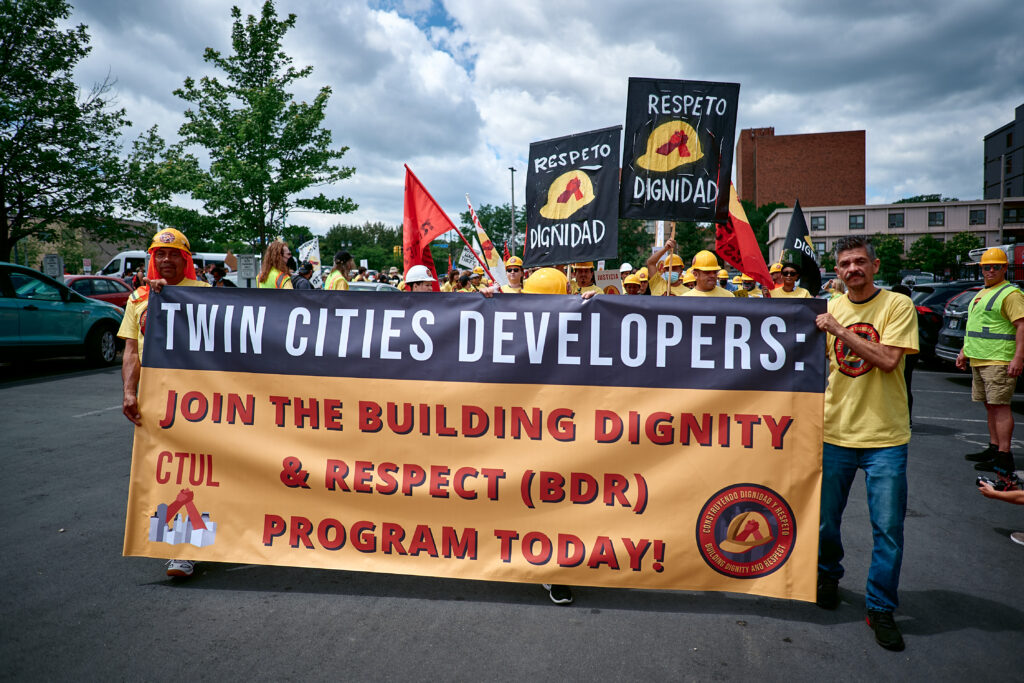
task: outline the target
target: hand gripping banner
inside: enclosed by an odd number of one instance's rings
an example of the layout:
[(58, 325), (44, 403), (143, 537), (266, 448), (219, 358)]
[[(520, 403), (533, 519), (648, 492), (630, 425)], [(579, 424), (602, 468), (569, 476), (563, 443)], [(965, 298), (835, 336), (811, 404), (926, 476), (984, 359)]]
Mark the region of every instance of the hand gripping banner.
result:
[(728, 220), (729, 192), (739, 91), (739, 84), (640, 78), (629, 78), (626, 121), (620, 192), (620, 218), (699, 221), (724, 223)]
[(139, 399), (143, 423), (135, 433), (124, 547), (126, 555), (571, 585), (731, 591), (805, 600), (815, 600), (825, 354), (824, 337), (813, 324), (825, 303), (818, 300), (712, 300), (700, 298), (528, 296), (484, 297), (359, 293), (337, 298), (323, 291), (212, 290), (168, 287), (151, 298)]
[(524, 265), (531, 267), (615, 258), (618, 246), (618, 217), (617, 194), (619, 168), (621, 125), (609, 128), (531, 143), (526, 188), (527, 229), (524, 250)]

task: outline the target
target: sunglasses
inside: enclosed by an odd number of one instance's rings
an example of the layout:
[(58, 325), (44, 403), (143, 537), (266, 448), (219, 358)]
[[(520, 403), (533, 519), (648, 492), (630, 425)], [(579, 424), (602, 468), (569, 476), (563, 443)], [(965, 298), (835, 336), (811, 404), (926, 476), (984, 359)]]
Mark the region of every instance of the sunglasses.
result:
[(522, 272), (522, 268), (509, 268), (505, 270), (508, 273), (517, 273)]
[(984, 265), (980, 268), (984, 271), (988, 272), (1000, 270), (1004, 266), (998, 265)]
[(783, 277), (798, 277), (799, 275), (797, 272), (793, 271), (782, 271), (782, 273), (781, 273)]

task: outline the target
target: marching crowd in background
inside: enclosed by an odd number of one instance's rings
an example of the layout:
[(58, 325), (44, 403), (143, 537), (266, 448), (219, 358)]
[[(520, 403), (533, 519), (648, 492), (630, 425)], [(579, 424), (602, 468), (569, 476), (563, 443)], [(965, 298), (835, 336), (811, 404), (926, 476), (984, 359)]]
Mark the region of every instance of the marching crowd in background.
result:
[[(857, 470), (864, 470), (873, 543), (865, 595), (867, 622), (881, 647), (901, 651), (905, 644), (893, 614), (897, 606), (907, 500), (907, 459), (911, 430), (906, 359), (919, 352), (917, 317), (913, 302), (905, 294), (877, 287), (874, 280), (881, 264), (869, 239), (846, 236), (835, 246), (837, 280), (827, 284), (828, 309), (816, 317), (816, 326), (826, 334), (829, 370), (824, 402), (821, 509), (816, 604), (825, 609), (837, 609), (842, 601), (838, 586), (843, 574), (842, 516)], [(1024, 292), (1006, 281), (1006, 252), (993, 247), (980, 259), (985, 285), (971, 304), (963, 350), (956, 364), (973, 372), (972, 399), (985, 405), (991, 442), (985, 450), (965, 455), (979, 470), (995, 476), (978, 478), (979, 491), (986, 497), (1024, 505), (1024, 494), (1010, 449), (1014, 422), (1009, 405), (1024, 364)], [(772, 287), (759, 287), (743, 273), (730, 279), (712, 251), (695, 253), (688, 270), (671, 239), (638, 270), (625, 263), (620, 269), (625, 295), (788, 298), (810, 298), (813, 293), (797, 285), (801, 273), (798, 265), (788, 261), (771, 265)], [(124, 393), (123, 412), (136, 425), (143, 423), (137, 399), (149, 291), (166, 286), (224, 286), (223, 272), (196, 273), (186, 236), (167, 227), (153, 238), (145, 283), (131, 294), (119, 334), (125, 341), (122, 371)], [(443, 292), (498, 294), (576, 294), (586, 299), (606, 292), (594, 283), (594, 263), (586, 262), (526, 271), (520, 258), (511, 255), (504, 263), (508, 284), (487, 283), (482, 269), (450, 272), (440, 286)], [(311, 289), (312, 263), (296, 264), (286, 243), (277, 240), (267, 248), (258, 280), (259, 288)], [(367, 278), (348, 252), (337, 253), (324, 289), (347, 291), (349, 282)], [(396, 286), (406, 291), (433, 291), (438, 282), (426, 265), (411, 266)], [(565, 605), (574, 601), (569, 586), (544, 584), (553, 603)], [(194, 561), (170, 560), (167, 575), (186, 578), (194, 573)], [(1024, 545), (1024, 533), (1011, 534), (1012, 541)]]

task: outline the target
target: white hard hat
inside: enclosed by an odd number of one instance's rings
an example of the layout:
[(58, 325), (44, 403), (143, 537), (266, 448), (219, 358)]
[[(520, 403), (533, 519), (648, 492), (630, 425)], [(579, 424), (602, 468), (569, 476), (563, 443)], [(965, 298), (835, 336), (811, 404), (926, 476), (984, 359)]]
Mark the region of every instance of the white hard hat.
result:
[(430, 273), (427, 267), (423, 265), (415, 265), (410, 267), (405, 278), (405, 284), (411, 284), (421, 282), (436, 282), (436, 280)]
[(620, 273), (628, 271), (633, 271), (634, 269), (632, 265), (627, 262), (623, 263), (620, 267)]

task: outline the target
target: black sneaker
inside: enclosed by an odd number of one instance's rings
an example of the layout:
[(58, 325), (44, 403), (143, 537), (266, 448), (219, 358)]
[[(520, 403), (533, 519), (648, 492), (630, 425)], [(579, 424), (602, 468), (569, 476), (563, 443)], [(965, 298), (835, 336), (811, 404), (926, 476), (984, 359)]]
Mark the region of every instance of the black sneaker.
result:
[(995, 472), (1002, 474), (1008, 474), (1014, 472), (1014, 459), (1012, 453), (1008, 452), (1001, 452), (997, 451), (992, 458), (983, 462), (979, 462), (975, 464), (976, 471)]
[(817, 583), (817, 591), (816, 604), (823, 609), (834, 610), (838, 608), (840, 601), (838, 590), (838, 579), (819, 573)]
[(969, 453), (964, 456), (965, 460), (975, 462), (984, 462), (992, 459), (998, 450), (998, 445), (990, 443), (986, 449), (973, 453)]
[(548, 590), (551, 601), (556, 604), (561, 605), (567, 605), (573, 603), (574, 597), (571, 588), (567, 586), (563, 585), (542, 584), (544, 588)]
[(905, 647), (905, 643), (890, 611), (869, 610), (865, 621), (874, 631), (876, 642), (884, 648), (893, 651), (902, 651)]

